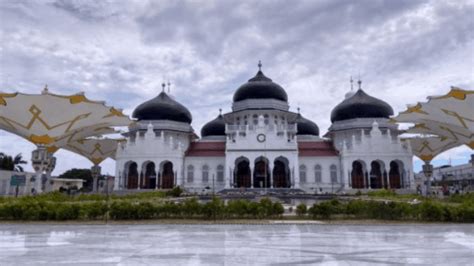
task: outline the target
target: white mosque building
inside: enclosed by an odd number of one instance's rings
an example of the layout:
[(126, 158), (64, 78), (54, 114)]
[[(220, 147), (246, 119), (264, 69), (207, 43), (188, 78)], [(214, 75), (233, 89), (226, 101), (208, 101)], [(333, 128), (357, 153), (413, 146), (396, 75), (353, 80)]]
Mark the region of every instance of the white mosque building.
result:
[(330, 128), (325, 136), (321, 138), (318, 126), (298, 113), (289, 111), (288, 97), (284, 89), (264, 75), (259, 64), (259, 70), (256, 75), (238, 88), (233, 97), (232, 112), (220, 115), (203, 126), (200, 139), (191, 126), (192, 116), (188, 109), (167, 94), (164, 90), (156, 97), (139, 105), (131, 115), (137, 120), (125, 135), (127, 141), (120, 144), (116, 156), (116, 173), (114, 190), (165, 189), (179, 186), (189, 191), (200, 192), (205, 188), (214, 187), (217, 191), (227, 189), (247, 189), (302, 190), (308, 192), (347, 192), (366, 189), (378, 189), (382, 188), (399, 189), (414, 188), (414, 179), (411, 148), (408, 143), (400, 142), (398, 126), (388, 121), (394, 110), (385, 102), (369, 95), (362, 90), (360, 80), (358, 90), (347, 93), (344, 99), (332, 111)]

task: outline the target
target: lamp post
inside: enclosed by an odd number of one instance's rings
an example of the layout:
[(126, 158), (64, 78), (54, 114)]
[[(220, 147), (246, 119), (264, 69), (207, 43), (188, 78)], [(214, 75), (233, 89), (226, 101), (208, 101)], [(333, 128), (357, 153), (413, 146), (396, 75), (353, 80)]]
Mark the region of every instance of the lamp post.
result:
[(56, 159), (52, 153), (48, 152), (44, 145), (38, 145), (37, 149), (32, 152), (32, 166), (36, 173), (35, 174), (34, 183), (33, 187), (36, 192), (41, 192), (44, 190), (43, 185), (42, 175), (45, 171), (46, 175), (46, 179), (48, 179), (51, 173), (55, 169)]
[(426, 177), (427, 181), (426, 188), (426, 194), (429, 195), (430, 193), (431, 180), (430, 179), (432, 175), (433, 171), (433, 165), (430, 164), (429, 161), (426, 161), (424, 165), (422, 167), (423, 172), (425, 177)]
[(99, 165), (95, 164), (95, 165), (91, 167), (91, 174), (93, 178), (93, 190), (92, 190), (95, 194), (97, 191), (97, 187), (98, 179), (101, 173), (101, 167)]

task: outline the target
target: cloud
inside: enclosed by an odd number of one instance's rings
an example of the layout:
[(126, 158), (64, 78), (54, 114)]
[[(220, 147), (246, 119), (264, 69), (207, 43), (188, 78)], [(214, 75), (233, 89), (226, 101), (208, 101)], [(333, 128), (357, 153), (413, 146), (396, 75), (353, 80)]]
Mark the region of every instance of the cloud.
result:
[[(350, 88), (349, 77), (361, 75), (365, 91), (390, 103), (396, 112), (404, 110), (406, 104), (423, 100), (428, 95), (444, 94), (452, 84), (472, 90), (474, 82), (474, 18), (474, 3), (470, 1), (351, 1), (347, 0), (301, 1), (173, 1), (124, 0), (90, 1), (56, 0), (26, 1), (0, 1), (1, 35), (0, 56), (0, 90), (38, 93), (46, 83), (53, 92), (67, 94), (83, 91), (93, 99), (106, 100), (108, 104), (123, 108), (129, 115), (137, 105), (159, 94), (162, 81), (171, 81), (173, 95), (191, 110), (194, 119), (193, 126), (198, 133), (203, 124), (216, 116), (219, 108), (229, 112), (234, 91), (256, 73), (258, 60), (262, 59), (264, 73), (285, 88), (293, 111), (299, 106), (304, 116), (316, 122), (323, 135), (330, 124), (330, 112)], [(23, 142), (2, 131), (0, 149), (30, 154), (32, 148), (27, 144), (13, 147), (10, 142)], [(61, 154), (57, 168), (72, 167), (69, 159), (89, 168), (87, 163)]]

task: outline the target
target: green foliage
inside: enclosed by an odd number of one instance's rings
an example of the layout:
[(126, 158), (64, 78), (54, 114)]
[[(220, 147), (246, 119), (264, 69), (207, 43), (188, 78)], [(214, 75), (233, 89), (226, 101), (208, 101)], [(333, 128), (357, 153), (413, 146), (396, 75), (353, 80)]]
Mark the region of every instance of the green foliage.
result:
[(69, 170), (58, 176), (58, 178), (73, 179), (80, 179), (85, 180), (84, 187), (87, 191), (91, 191), (92, 190), (93, 180), (92, 176), (91, 171), (90, 169), (78, 169), (74, 168)]
[(297, 216), (301, 217), (305, 216), (307, 212), (307, 208), (306, 204), (302, 203), (300, 203), (296, 208), (296, 212)]
[(4, 153), (0, 152), (0, 169), (3, 170), (22, 172), (24, 171), (23, 167), (20, 165), (24, 164), (28, 164), (27, 163), (22, 157), (21, 153), (16, 155), (15, 157), (10, 156)]
[(370, 197), (393, 197), (398, 195), (392, 190), (382, 189), (381, 189), (379, 190), (370, 191), (366, 194)]
[(177, 186), (172, 189), (166, 192), (166, 196), (176, 197), (180, 197), (180, 196), (183, 192), (183, 190), (179, 187), (181, 186)]

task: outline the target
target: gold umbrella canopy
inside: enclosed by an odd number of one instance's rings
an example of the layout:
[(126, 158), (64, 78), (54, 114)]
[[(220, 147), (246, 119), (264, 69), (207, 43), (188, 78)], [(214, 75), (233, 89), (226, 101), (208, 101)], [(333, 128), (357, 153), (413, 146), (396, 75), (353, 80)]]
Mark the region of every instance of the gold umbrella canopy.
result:
[(115, 133), (119, 133), (119, 131), (116, 131), (114, 128), (101, 126), (102, 125), (96, 125), (90, 127), (79, 129), (81, 130), (76, 130), (57, 139), (52, 143), (48, 144), (46, 147), (48, 152), (54, 153), (59, 149), (66, 146), (70, 143), (76, 142), (87, 138), (88, 137), (94, 137), (112, 134)]
[(123, 141), (125, 140), (109, 139), (86, 139), (75, 141), (69, 143), (63, 148), (83, 156), (90, 160), (94, 165), (98, 165), (107, 158), (115, 159), (116, 150), (119, 142)]
[(413, 154), (418, 157), (422, 160), (428, 163), (435, 157), (441, 153), (455, 147), (460, 146), (458, 142), (454, 140), (448, 138), (442, 137), (417, 137), (413, 138), (407, 138), (402, 140), (409, 141), (412, 149)]
[(414, 127), (409, 128), (406, 132), (411, 133), (434, 135), (444, 138), (448, 138), (454, 141), (459, 146), (465, 144), (472, 149), (474, 148), (474, 91), (470, 90), (465, 90), (455, 87), (451, 87), (451, 90), (445, 95), (428, 97), (428, 102), (424, 103), (418, 103), (417, 105), (408, 107), (406, 111), (402, 112), (391, 120), (398, 122), (415, 123)]
[[(392, 119), (396, 122), (402, 122), (419, 124), (428, 123), (438, 123), (441, 125), (448, 125), (464, 129), (463, 135), (467, 132), (474, 135), (474, 91), (470, 90), (464, 90), (453, 86), (450, 91), (446, 95), (438, 96), (428, 97), (428, 102), (424, 103), (419, 103), (414, 106), (408, 107), (406, 111), (402, 112), (397, 116)], [(446, 131), (446, 137), (457, 138), (453, 135)], [(453, 131), (454, 135), (460, 134)]]
[(45, 88), (41, 94), (6, 93), (0, 92), (0, 128), (25, 138), (37, 145), (55, 146), (56, 141), (60, 142), (65, 137), (70, 135), (79, 134), (82, 130), (81, 138), (87, 137), (86, 131), (92, 127), (97, 127), (128, 126), (132, 121), (118, 109), (108, 106), (103, 102), (90, 100), (82, 93), (68, 96), (52, 94)]

